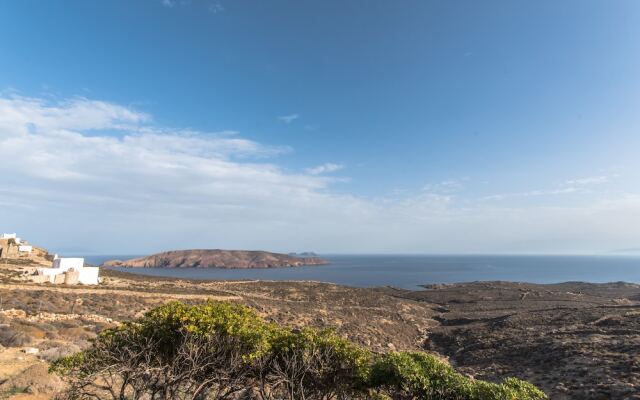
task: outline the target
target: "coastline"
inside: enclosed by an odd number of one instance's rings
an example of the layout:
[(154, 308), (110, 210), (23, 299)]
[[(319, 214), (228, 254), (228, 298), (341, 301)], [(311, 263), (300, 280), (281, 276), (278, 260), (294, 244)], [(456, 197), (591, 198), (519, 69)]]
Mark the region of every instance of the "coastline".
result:
[(125, 272), (134, 272), (148, 276), (164, 276), (176, 279), (190, 279), (202, 281), (213, 280), (247, 280), (310, 281), (327, 282), (356, 287), (374, 287), (389, 286), (413, 290), (421, 290), (423, 285), (483, 281), (526, 282), (541, 284), (548, 284), (566, 282), (580, 282), (603, 283), (622, 281), (633, 283), (640, 282), (640, 257), (600, 256), (450, 256), (395, 255), (379, 256), (344, 255), (339, 256), (321, 255), (331, 263), (320, 267), (312, 266), (254, 269), (192, 268), (145, 268), (138, 271), (121, 270)]
[[(101, 320), (119, 322), (132, 319), (152, 308), (173, 300), (196, 304), (211, 300), (233, 301), (250, 306), (267, 319), (288, 326), (334, 327), (339, 334), (377, 352), (400, 350), (427, 350), (446, 358), (458, 370), (470, 376), (494, 381), (511, 375), (532, 382), (554, 398), (589, 399), (596, 395), (622, 399), (640, 387), (640, 370), (634, 357), (635, 349), (640, 348), (640, 285), (627, 283), (602, 284), (571, 282), (555, 284), (537, 284), (517, 282), (476, 282), (433, 285), (429, 289), (413, 290), (390, 287), (361, 288), (311, 281), (260, 281), (256, 280), (204, 281), (161, 277), (104, 269), (101, 287), (39, 285), (19, 280), (12, 270), (2, 267), (0, 296), (3, 300), (3, 313), (11, 313), (11, 324), (28, 324), (42, 330), (44, 335), (55, 335), (66, 347), (83, 346), (93, 333), (110, 325), (93, 322)], [(29, 346), (51, 346), (50, 341), (35, 339)], [(69, 318), (76, 318), (78, 329), (68, 331)], [(59, 318), (65, 325), (56, 325)]]

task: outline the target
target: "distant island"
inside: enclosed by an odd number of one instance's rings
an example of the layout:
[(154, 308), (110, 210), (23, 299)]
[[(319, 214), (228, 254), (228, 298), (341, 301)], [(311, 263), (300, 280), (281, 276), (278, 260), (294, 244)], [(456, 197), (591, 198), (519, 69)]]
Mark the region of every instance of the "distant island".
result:
[(206, 249), (196, 249), (194, 250), (181, 250), (169, 251), (127, 260), (112, 260), (105, 262), (103, 266), (116, 267), (145, 268), (215, 268), (238, 269), (261, 268), (296, 267), (307, 265), (323, 265), (329, 262), (316, 256), (304, 257), (261, 251)]
[(306, 251), (308, 252), (294, 253), (296, 252), (289, 253), (290, 256), (299, 257), (297, 258), (304, 257), (318, 257), (318, 255), (314, 252), (310, 252)]

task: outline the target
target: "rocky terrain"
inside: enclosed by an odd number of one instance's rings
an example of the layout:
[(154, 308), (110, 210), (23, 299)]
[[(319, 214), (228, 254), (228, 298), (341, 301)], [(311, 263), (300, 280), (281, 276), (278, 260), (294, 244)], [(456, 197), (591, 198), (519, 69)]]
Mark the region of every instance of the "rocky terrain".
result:
[(8, 239), (4, 239), (0, 238), (0, 262), (4, 262), (4, 260), (11, 260), (15, 262), (20, 262), (26, 265), (34, 265), (50, 267), (52, 263), (53, 257), (46, 249), (35, 246), (30, 246), (32, 251), (24, 252), (19, 251), (21, 245), (30, 245), (27, 241), (18, 242), (17, 239), (10, 238)]
[(329, 263), (318, 257), (300, 257), (291, 255), (259, 251), (225, 250), (180, 250), (164, 252), (148, 256), (123, 261), (119, 260), (108, 261), (104, 263), (105, 266), (153, 268), (265, 268), (288, 267), (297, 267), (305, 265), (321, 265)]
[(422, 349), (438, 353), (449, 360), (459, 371), (475, 377), (492, 380), (513, 376), (531, 381), (548, 393), (551, 399), (640, 399), (640, 286), (622, 283), (598, 284), (571, 283), (548, 285), (496, 282), (483, 282), (449, 285), (434, 285), (418, 291), (383, 288), (361, 289), (316, 282), (228, 281), (220, 282), (202, 282), (157, 278), (108, 270), (104, 270), (104, 283), (98, 287), (36, 285), (22, 280), (17, 265), (0, 266), (0, 344), (5, 347), (0, 352), (0, 392), (5, 389), (26, 399), (47, 398), (60, 383), (54, 378), (45, 376), (37, 380), (31, 379), (27, 368), (82, 348), (101, 330), (137, 316), (152, 308), (171, 300), (199, 303), (211, 299), (238, 302), (254, 307), (267, 319), (291, 326), (335, 327), (340, 334), (379, 352), (394, 350)]
[(543, 285), (497, 282), (479, 282), (464, 284), (433, 286), (424, 291), (398, 293), (402, 297), (436, 305), (433, 317), (439, 324), (431, 328), (424, 344), (424, 348), (446, 355), (459, 370), (479, 378), (494, 379), (505, 376), (514, 376), (531, 381), (547, 392), (552, 399), (640, 399), (640, 285), (624, 283), (598, 284), (570, 283)]

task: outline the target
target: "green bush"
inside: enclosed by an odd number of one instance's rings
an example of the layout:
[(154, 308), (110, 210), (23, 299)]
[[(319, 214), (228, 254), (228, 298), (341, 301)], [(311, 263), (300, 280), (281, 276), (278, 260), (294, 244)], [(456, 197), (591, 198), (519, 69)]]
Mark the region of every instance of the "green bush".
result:
[(93, 343), (92, 347), (74, 356), (61, 359), (53, 363), (52, 369), (70, 378), (69, 398), (85, 398), (96, 394), (103, 397), (140, 399), (147, 398), (179, 399), (184, 398), (225, 398), (245, 389), (250, 378), (254, 361), (269, 353), (270, 339), (278, 327), (264, 321), (252, 310), (246, 307), (220, 302), (211, 302), (198, 306), (190, 306), (177, 302), (172, 302), (148, 312), (144, 317), (101, 333)]
[(308, 399), (353, 398), (366, 391), (368, 381), (369, 367), (372, 356), (370, 352), (340, 337), (332, 330), (318, 330), (306, 328), (301, 330), (291, 330), (281, 329), (272, 337), (271, 348), (263, 375), (270, 387), (276, 389), (276, 392), (285, 394), (283, 398), (302, 399)]
[(455, 371), (451, 366), (432, 355), (420, 352), (400, 352), (378, 356), (371, 368), (371, 387), (376, 388), (382, 393), (388, 395), (392, 398), (413, 399), (481, 400), (506, 400), (543, 399), (547, 396), (534, 386), (526, 382), (510, 377), (500, 384), (493, 383), (471, 379)]
[(431, 355), (420, 352), (399, 352), (377, 355), (340, 337), (333, 330), (287, 329), (267, 322), (247, 307), (224, 302), (211, 302), (195, 306), (174, 302), (152, 310), (139, 319), (102, 332), (85, 351), (54, 361), (51, 369), (66, 377), (70, 387), (65, 396), (70, 399), (94, 397), (120, 399), (224, 399), (245, 397), (267, 400), (392, 399), (489, 400), (537, 400), (547, 397), (530, 383), (510, 378), (499, 384), (476, 380), (461, 375), (446, 363)]

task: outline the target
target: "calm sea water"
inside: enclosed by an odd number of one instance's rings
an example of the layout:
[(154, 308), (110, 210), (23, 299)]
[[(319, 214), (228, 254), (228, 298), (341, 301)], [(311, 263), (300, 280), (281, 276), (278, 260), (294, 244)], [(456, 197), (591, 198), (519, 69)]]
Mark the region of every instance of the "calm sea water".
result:
[[(604, 282), (622, 281), (640, 283), (640, 256), (482, 256), (388, 255), (323, 255), (322, 257), (330, 261), (330, 265), (293, 268), (259, 269), (240, 269), (236, 270), (191, 268), (169, 269), (118, 269), (122, 271), (158, 276), (207, 280), (242, 280), (246, 279), (269, 280), (308, 280), (329, 282), (357, 287), (390, 286), (409, 289), (417, 289), (419, 285), (433, 283), (449, 283), (488, 280), (516, 281), (538, 283), (553, 283), (569, 281)], [(107, 260), (114, 259), (127, 259), (135, 256), (86, 256), (87, 262), (98, 265)]]

